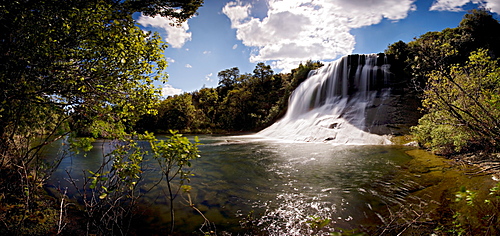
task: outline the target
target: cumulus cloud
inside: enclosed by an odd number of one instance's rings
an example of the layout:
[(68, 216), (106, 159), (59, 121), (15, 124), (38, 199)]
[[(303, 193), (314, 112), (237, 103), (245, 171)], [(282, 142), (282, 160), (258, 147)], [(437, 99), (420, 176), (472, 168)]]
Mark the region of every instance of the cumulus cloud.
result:
[(210, 54), (212, 52), (210, 51), (203, 51), (203, 54)]
[(168, 84), (166, 84), (162, 89), (162, 96), (167, 97), (167, 96), (171, 96), (181, 94), (183, 93), (183, 90), (178, 88), (174, 88), (172, 85)]
[(500, 14), (500, 1), (495, 1), (491, 0), (489, 1), (485, 1), (486, 3), (485, 5), (486, 9), (491, 9), (489, 10), (498, 14)]
[(432, 11), (454, 11), (452, 12), (464, 11), (463, 6), (464, 6), (469, 3), (477, 4), (481, 6), (491, 10), (493, 12), (500, 13), (500, 2), (497, 0), (436, 0), (432, 5), (430, 9)]
[(355, 37), (350, 33), (351, 29), (377, 24), (384, 18), (395, 21), (406, 18), (409, 11), (415, 10), (414, 0), (393, 0), (377, 1), (355, 0), (269, 0), (267, 16), (261, 19), (252, 16), (252, 5), (239, 1), (226, 3), (222, 11), (231, 21), (232, 28), (236, 29), (238, 38), (244, 45), (254, 47), (254, 52), (249, 59), (253, 63), (260, 61), (272, 61), (277, 68), (287, 71), (295, 67), (301, 62), (309, 59), (320, 60), (334, 59), (353, 52), (355, 44)]
[(212, 73), (210, 73), (205, 76), (206, 81), (211, 81), (209, 82), (213, 81), (212, 75), (214, 74)]
[(469, 0), (436, 0), (432, 5), (430, 8), (431, 11), (451, 11), (455, 12), (459, 11), (463, 11), (462, 6), (463, 6), (469, 2), (471, 1)]
[(234, 50), (239, 46), (236, 44), (234, 44), (232, 47), (233, 51)]
[(185, 67), (188, 68), (192, 68), (192, 65), (188, 64), (186, 64)]
[(183, 22), (180, 26), (171, 26), (172, 21), (164, 17), (158, 16), (152, 17), (146, 16), (141, 13), (141, 14), (137, 20), (138, 23), (146, 27), (151, 26), (151, 27), (163, 29), (167, 33), (166, 42), (174, 48), (181, 48), (186, 42), (191, 40), (191, 32), (186, 32), (189, 30), (189, 26), (187, 22)]

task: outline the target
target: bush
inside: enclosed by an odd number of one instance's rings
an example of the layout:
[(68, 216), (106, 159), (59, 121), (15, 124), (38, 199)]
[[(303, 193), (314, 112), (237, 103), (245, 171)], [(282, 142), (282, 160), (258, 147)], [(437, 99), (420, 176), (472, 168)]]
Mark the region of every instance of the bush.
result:
[(429, 76), (422, 103), (429, 113), (421, 119), (418, 126), (412, 128), (412, 132), (422, 145), (437, 151), (446, 153), (457, 152), (479, 147), (488, 151), (496, 151), (500, 146), (500, 69), (497, 65), (497, 62), (489, 57), (487, 50), (479, 50), (472, 53), (468, 61), (464, 66), (454, 65), (447, 68), (432, 71)]

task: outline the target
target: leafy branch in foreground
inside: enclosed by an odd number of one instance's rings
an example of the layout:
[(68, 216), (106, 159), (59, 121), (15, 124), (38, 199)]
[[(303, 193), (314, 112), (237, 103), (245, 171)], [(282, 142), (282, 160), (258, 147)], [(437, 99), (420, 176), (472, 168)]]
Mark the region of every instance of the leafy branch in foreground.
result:
[[(70, 180), (82, 201), (85, 215), (87, 234), (110, 235), (128, 235), (130, 228), (130, 224), (134, 216), (138, 201), (141, 196), (135, 189), (141, 179), (142, 168), (141, 167), (143, 159), (147, 152), (134, 140), (128, 140), (114, 141), (111, 145), (113, 149), (109, 154), (103, 154), (103, 162), (97, 170), (88, 170), (84, 174), (83, 185), (78, 185), (79, 180), (72, 179), (68, 172)], [(107, 145), (107, 141), (102, 145)]]
[(446, 230), (461, 235), (498, 235), (500, 231), (500, 183), (495, 183), (497, 184), (487, 191), (477, 189), (473, 191), (463, 186), (455, 194), (456, 199), (453, 207), (455, 212), (453, 216), (454, 220), (452, 225)]
[(175, 222), (174, 201), (182, 189), (188, 189), (184, 183), (189, 182), (192, 175), (189, 169), (191, 166), (191, 160), (193, 160), (200, 157), (198, 148), (197, 148), (199, 140), (195, 136), (195, 143), (191, 143), (189, 139), (171, 130), (171, 136), (165, 140), (157, 140), (152, 133), (147, 133), (141, 138), (148, 140), (151, 146), (153, 158), (157, 160), (167, 184), (167, 188), (168, 192), (166, 197), (170, 205), (171, 228), (170, 229), (173, 234)]

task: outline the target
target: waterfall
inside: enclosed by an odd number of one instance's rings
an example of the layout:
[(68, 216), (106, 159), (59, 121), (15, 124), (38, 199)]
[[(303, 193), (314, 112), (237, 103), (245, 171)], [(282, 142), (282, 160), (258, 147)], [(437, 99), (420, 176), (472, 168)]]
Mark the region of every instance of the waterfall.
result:
[(269, 127), (259, 132), (258, 135), (279, 139), (312, 142), (328, 142), (342, 144), (390, 144), (387, 136), (370, 133), (375, 121), (374, 117), (379, 116), (381, 112), (388, 112), (378, 109), (390, 95), (390, 89), (388, 85), (391, 79), (390, 67), (384, 54), (371, 54), (369, 55), (354, 55), (346, 56), (328, 64), (317, 70), (311, 71), (308, 77), (292, 94), (289, 99), (288, 111), (283, 118)]

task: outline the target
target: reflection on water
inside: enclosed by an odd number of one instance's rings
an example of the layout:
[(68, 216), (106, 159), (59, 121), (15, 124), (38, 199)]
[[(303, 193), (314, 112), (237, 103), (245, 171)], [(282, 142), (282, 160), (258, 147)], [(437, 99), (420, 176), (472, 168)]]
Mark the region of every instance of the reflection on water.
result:
[[(392, 146), (348, 146), (319, 143), (281, 143), (255, 139), (250, 136), (201, 136), (200, 140), (204, 145), (199, 146), (202, 158), (193, 161), (193, 171), (196, 175), (191, 179), (193, 203), (216, 225), (218, 231), (241, 232), (240, 220), (253, 211), (251, 221), (257, 226), (272, 235), (300, 235), (310, 233), (306, 223), (313, 216), (332, 219), (332, 223), (327, 227), (349, 229), (367, 221), (373, 222), (378, 220), (372, 208), (382, 205), (389, 201), (398, 201), (397, 196), (384, 195), (384, 189), (391, 186), (384, 180), (398, 167), (410, 159), (403, 148)], [(82, 169), (96, 169), (103, 161), (103, 152), (109, 151), (110, 145), (102, 141), (92, 152), (85, 155), (69, 155), (65, 157), (51, 179), (50, 184), (55, 187), (69, 187), (67, 171), (76, 179), (81, 178)], [(169, 218), (167, 202), (160, 187), (146, 194), (144, 206), (145, 221), (149, 228), (156, 232), (167, 231)], [(203, 218), (179, 202), (176, 212), (176, 229), (186, 232), (196, 231), (203, 222)], [(160, 177), (152, 159), (144, 164), (144, 183), (139, 187), (143, 192), (152, 185), (152, 180)], [(59, 148), (54, 146), (53, 153)], [(176, 199), (182, 202), (181, 198)]]

